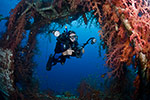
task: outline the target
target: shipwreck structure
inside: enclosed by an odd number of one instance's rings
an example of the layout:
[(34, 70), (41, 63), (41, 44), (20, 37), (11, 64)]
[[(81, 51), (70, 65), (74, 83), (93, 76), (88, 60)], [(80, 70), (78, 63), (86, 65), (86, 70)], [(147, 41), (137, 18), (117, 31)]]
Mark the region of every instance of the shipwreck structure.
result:
[[(21, 0), (14, 9), (11, 9), (9, 19), (7, 25), (7, 30), (3, 35), (0, 41), (0, 80), (1, 78), (0, 87), (1, 94), (5, 99), (16, 100), (33, 100), (37, 99), (42, 100), (53, 100), (54, 96), (42, 93), (39, 92), (38, 86), (38, 82), (35, 82), (32, 77), (34, 65), (32, 59), (34, 52), (36, 42), (36, 38), (37, 34), (42, 33), (46, 27), (51, 25), (52, 22), (57, 23), (61, 25), (69, 24), (80, 17), (82, 17), (85, 24), (91, 23), (95, 18), (101, 29), (99, 32), (102, 40), (104, 49), (107, 49), (107, 62), (108, 67), (112, 68), (112, 72), (109, 72), (109, 76), (121, 79), (127, 71), (123, 70), (128, 66), (134, 63), (134, 68), (138, 67), (138, 72), (134, 84), (135, 88), (136, 86), (134, 98), (137, 100), (137, 98), (144, 99), (150, 98), (149, 94), (150, 92), (150, 28), (150, 4), (149, 0)], [(25, 46), (20, 46), (21, 42), (25, 37), (27, 29), (30, 31), (28, 37), (29, 37)], [(82, 100), (85, 98), (94, 98), (94, 97), (87, 95), (87, 97), (80, 96), (79, 100), (82, 98)], [(92, 13), (88, 17), (87, 13)], [(18, 87), (17, 83), (18, 84), (22, 87)], [(115, 98), (112, 95), (112, 100)], [(47, 30), (50, 32), (53, 30)], [(81, 90), (79, 94), (82, 94)], [(20, 54), (23, 52), (23, 55)], [(120, 85), (119, 89), (122, 84)]]

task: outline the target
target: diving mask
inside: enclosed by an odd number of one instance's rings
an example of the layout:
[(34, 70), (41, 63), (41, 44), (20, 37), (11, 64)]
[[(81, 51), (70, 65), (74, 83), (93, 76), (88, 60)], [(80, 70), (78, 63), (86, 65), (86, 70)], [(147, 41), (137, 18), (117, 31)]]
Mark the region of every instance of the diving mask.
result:
[(75, 36), (69, 36), (70, 39), (76, 39), (77, 41), (78, 37), (79, 36), (73, 35)]
[(75, 34), (73, 33), (69, 35), (70, 40), (73, 42), (77, 40), (78, 38), (79, 37)]

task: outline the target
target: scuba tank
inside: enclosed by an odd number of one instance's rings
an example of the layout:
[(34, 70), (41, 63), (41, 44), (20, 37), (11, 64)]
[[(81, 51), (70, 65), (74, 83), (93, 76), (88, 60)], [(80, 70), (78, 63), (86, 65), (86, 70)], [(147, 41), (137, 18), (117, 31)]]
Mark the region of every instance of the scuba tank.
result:
[[(59, 31), (55, 31), (55, 34), (54, 34), (57, 38), (57, 43), (60, 43), (61, 49), (61, 51), (65, 51), (65, 50), (69, 49), (69, 45), (67, 45), (71, 42), (69, 40), (67, 27), (65, 25), (65, 29), (64, 33), (62, 33), (61, 35)], [(57, 35), (58, 34), (60, 35)]]

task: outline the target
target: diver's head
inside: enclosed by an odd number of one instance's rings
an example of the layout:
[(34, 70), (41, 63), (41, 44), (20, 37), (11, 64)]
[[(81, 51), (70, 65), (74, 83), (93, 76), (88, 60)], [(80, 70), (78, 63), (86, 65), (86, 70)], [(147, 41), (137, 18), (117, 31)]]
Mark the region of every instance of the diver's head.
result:
[(78, 37), (74, 31), (69, 31), (69, 38), (71, 42), (73, 42), (77, 41)]

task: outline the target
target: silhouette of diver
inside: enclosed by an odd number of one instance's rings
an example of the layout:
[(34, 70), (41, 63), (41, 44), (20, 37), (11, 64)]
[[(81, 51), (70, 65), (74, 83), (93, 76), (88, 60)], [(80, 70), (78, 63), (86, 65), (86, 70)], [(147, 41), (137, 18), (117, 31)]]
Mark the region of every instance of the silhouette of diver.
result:
[(60, 32), (59, 31), (55, 31), (54, 34), (57, 38), (57, 44), (56, 42), (55, 52), (53, 56), (52, 57), (52, 53), (50, 56), (46, 66), (46, 70), (49, 70), (47, 71), (51, 70), (52, 66), (56, 65), (59, 61), (63, 66), (64, 62), (65, 64), (66, 58), (70, 58), (70, 56), (73, 57), (81, 58), (81, 56), (82, 56), (84, 52), (84, 48), (88, 43), (91, 39), (92, 40), (91, 43), (92, 44), (94, 44), (96, 41), (97, 40), (93, 37), (89, 39), (88, 40), (88, 41), (81, 46), (79, 45), (77, 41), (78, 39), (78, 37), (74, 31), (68, 31), (66, 27), (65, 26), (66, 30), (64, 33), (60, 34)]

